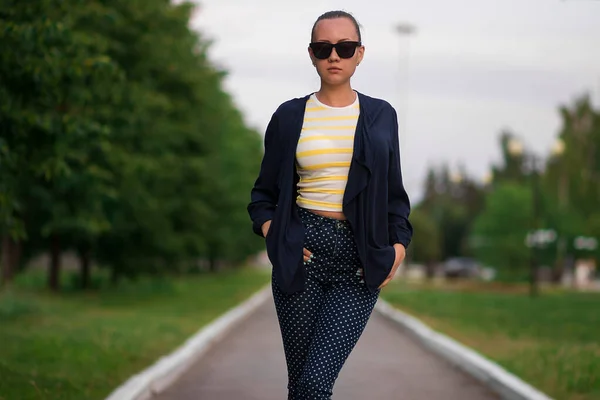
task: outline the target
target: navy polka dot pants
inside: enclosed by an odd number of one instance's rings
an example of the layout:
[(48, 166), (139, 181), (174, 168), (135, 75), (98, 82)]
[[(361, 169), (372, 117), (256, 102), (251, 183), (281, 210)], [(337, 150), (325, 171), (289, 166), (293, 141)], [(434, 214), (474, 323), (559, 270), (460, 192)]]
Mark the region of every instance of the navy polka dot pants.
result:
[(366, 287), (362, 278), (362, 271), (352, 231), (348, 222), (319, 216), (300, 207), (299, 211), (305, 228), (305, 247), (314, 254), (312, 260), (304, 263), (308, 275), (305, 290), (288, 295), (280, 291), (274, 277), (272, 287), (276, 309), (282, 336), (288, 372), (288, 400), (312, 400), (331, 399), (334, 384), (342, 367), (364, 330), (380, 292), (371, 293)]

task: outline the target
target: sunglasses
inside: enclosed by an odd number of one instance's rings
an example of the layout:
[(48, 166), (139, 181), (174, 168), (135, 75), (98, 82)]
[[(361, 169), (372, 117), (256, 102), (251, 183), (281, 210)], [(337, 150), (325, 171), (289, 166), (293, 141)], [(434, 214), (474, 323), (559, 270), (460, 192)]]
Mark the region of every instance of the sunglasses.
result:
[(361, 46), (361, 42), (353, 41), (345, 41), (334, 44), (325, 42), (311, 42), (308, 46), (312, 49), (314, 57), (321, 60), (329, 58), (334, 48), (339, 57), (343, 59), (347, 59), (353, 57), (355, 53), (357, 47)]

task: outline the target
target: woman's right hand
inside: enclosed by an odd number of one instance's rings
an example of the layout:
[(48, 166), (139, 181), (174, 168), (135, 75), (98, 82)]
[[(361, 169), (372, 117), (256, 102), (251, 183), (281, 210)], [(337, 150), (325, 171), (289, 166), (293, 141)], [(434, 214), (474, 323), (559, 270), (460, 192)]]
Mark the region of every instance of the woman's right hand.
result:
[(313, 255), (310, 251), (305, 248), (303, 248), (303, 253), (304, 263), (311, 262)]
[[(263, 224), (261, 228), (263, 236), (264, 237), (266, 238), (270, 228), (272, 220), (269, 220), (264, 223)], [(311, 252), (305, 248), (303, 248), (303, 253), (304, 263), (309, 262), (311, 261), (313, 256)]]
[(266, 238), (268, 232), (270, 228), (272, 220), (269, 220), (264, 223), (263, 224), (261, 228), (263, 236), (264, 237)]

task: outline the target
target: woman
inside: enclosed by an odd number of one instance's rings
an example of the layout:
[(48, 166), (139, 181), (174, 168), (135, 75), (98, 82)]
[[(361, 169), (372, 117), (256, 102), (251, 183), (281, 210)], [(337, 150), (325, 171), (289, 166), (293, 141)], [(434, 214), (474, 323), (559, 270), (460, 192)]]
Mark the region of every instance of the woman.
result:
[(410, 205), (401, 177), (396, 111), (386, 102), (358, 93), (351, 88), (350, 79), (365, 55), (359, 25), (352, 15), (341, 11), (324, 13), (314, 24), (308, 52), (321, 81), (319, 92), (285, 102), (274, 113), (265, 133), (265, 153), (248, 209), (256, 233), (265, 237), (268, 255), (273, 265), (272, 288), (287, 361), (289, 399), (330, 399), (336, 378), (363, 331), (381, 290), (393, 277), (404, 256), (412, 235), (412, 228), (408, 220)]

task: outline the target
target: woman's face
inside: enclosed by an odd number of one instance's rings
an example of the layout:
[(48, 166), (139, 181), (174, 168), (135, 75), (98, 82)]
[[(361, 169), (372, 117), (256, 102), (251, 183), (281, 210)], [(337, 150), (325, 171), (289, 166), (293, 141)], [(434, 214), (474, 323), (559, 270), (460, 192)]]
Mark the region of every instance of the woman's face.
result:
[[(336, 86), (347, 83), (354, 73), (358, 64), (362, 61), (364, 54), (364, 46), (358, 46), (351, 58), (341, 58), (335, 48), (331, 52), (328, 58), (322, 59), (315, 57), (315, 52), (309, 47), (309, 54), (313, 63), (314, 64), (321, 79), (325, 83), (332, 86)], [(321, 42), (333, 44), (350, 41), (358, 42), (358, 36), (355, 25), (349, 18), (343, 18), (328, 19), (322, 20), (317, 23), (314, 33), (313, 42)]]

